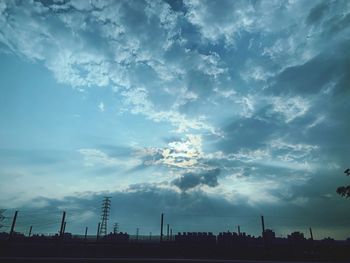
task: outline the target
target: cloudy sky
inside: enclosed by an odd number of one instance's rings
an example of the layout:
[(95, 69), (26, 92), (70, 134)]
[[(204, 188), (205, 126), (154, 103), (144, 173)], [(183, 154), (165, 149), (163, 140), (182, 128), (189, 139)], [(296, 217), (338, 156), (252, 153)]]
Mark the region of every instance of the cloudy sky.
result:
[(177, 0), (151, 1), (42, 0), (25, 1), (1, 0), (0, 7), (0, 203), (10, 217), (15, 209), (19, 209), (18, 230), (26, 232), (29, 225), (34, 225), (34, 232), (54, 232), (58, 230), (61, 210), (67, 210), (67, 230), (79, 234), (88, 225), (93, 232), (99, 219), (102, 196), (112, 196), (111, 224), (119, 221), (121, 230), (133, 233), (138, 226), (141, 234), (158, 233), (159, 215), (164, 212), (174, 231), (232, 231), (240, 224), (242, 230), (255, 235), (260, 235), (259, 215), (265, 215), (267, 227), (274, 229), (279, 237), (296, 230), (305, 232), (311, 226), (317, 239), (329, 236), (344, 238), (350, 236), (350, 201), (336, 195), (337, 186), (349, 183), (343, 172), (350, 164), (350, 1), (252, 1)]

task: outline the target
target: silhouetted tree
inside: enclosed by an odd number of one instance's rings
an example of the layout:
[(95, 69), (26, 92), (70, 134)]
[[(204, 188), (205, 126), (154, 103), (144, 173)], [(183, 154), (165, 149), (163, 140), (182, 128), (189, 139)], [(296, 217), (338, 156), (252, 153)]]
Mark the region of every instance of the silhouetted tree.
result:
[[(346, 198), (350, 197), (350, 185), (346, 186), (342, 186), (338, 187), (336, 191), (337, 191), (337, 193), (343, 197), (347, 197)], [(350, 175), (350, 170), (349, 168), (345, 170), (344, 173), (345, 173), (347, 177), (348, 176)]]

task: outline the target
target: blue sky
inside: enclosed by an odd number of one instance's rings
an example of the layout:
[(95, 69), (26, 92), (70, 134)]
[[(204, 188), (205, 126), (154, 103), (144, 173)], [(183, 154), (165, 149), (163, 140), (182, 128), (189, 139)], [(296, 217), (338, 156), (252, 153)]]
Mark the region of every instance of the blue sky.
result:
[(278, 235), (285, 235), (292, 230), (306, 231), (311, 225), (317, 237), (333, 236), (342, 239), (349, 236), (349, 202), (335, 194), (337, 186), (348, 183), (342, 173), (349, 165), (350, 126), (349, 119), (350, 51), (350, 3), (346, 1), (134, 1), (0, 1), (0, 121), (0, 201), (10, 214), (15, 208), (20, 210), (19, 228), (25, 229), (32, 223), (30, 213), (45, 213), (50, 225), (33, 227), (39, 232), (54, 232), (62, 209), (68, 210), (68, 231), (81, 232), (83, 224), (94, 228), (99, 218), (99, 208), (103, 195), (112, 196), (111, 220), (121, 223), (121, 230), (132, 232), (138, 227), (146, 233), (158, 231), (159, 213), (165, 212), (175, 231), (225, 231), (239, 224), (249, 233), (259, 235), (259, 215), (264, 214)]

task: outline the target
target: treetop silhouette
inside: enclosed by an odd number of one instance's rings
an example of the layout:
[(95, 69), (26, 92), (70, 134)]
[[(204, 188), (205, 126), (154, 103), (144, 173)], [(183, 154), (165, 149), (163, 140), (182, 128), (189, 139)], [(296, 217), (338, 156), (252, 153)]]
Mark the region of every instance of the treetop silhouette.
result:
[[(337, 188), (336, 192), (343, 197), (347, 197), (346, 198), (350, 197), (350, 185), (346, 186), (341, 186)], [(349, 176), (350, 174), (350, 170), (349, 168), (344, 171), (344, 173), (347, 175), (345, 176)]]

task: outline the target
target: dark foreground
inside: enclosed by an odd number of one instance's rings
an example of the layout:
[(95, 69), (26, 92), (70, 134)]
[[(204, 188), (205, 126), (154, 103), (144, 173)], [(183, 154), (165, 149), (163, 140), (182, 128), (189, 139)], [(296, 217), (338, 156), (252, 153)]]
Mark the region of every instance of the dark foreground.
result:
[[(246, 260), (231, 260), (209, 259), (172, 259), (150, 258), (51, 258), (40, 258), (36, 257), (32, 258), (26, 258), (14, 257), (8, 258), (0, 258), (0, 262), (16, 263), (27, 262), (46, 262), (69, 263), (102, 263), (147, 263), (151, 262), (158, 263), (174, 263), (178, 262), (183, 263), (210, 263), (214, 262), (219, 263), (287, 263), (285, 262), (292, 263), (305, 263), (307, 262), (295, 261), (268, 261)], [(313, 261), (315, 263), (319, 263), (317, 262)]]
[(235, 244), (198, 244), (173, 242), (157, 243), (145, 243), (127, 242), (123, 243), (103, 242), (77, 242), (58, 240), (46, 240), (42, 242), (16, 241), (6, 241), (2, 240), (0, 243), (0, 262), (109, 262), (244, 262), (248, 263), (253, 262), (286, 262), (290, 261), (307, 262), (350, 262), (350, 246), (348, 242), (339, 244), (335, 243), (331, 244), (323, 243), (305, 243), (301, 246), (297, 244), (247, 244), (243, 245)]

